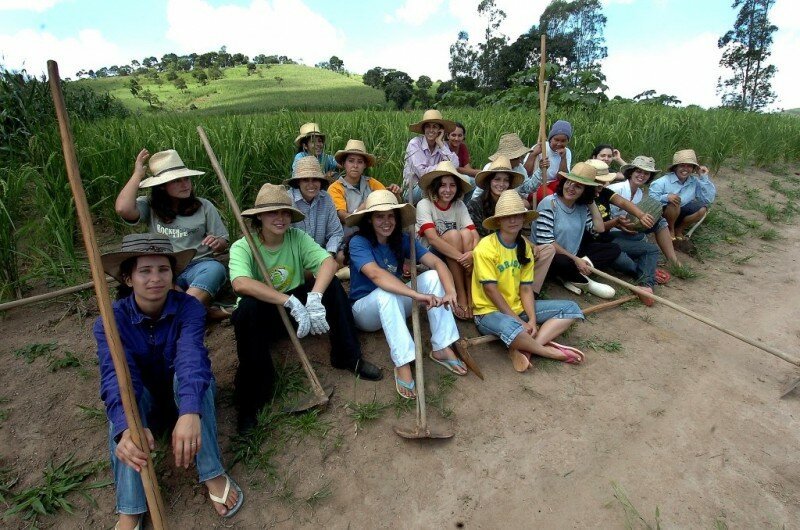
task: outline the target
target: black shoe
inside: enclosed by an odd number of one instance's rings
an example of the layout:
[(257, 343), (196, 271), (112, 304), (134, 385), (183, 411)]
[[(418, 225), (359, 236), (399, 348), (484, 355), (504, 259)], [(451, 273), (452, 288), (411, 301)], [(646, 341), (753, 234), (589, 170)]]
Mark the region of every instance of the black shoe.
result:
[(381, 369), (375, 365), (363, 359), (359, 359), (353, 367), (341, 367), (353, 373), (363, 379), (373, 381), (377, 381), (383, 379), (383, 374)]

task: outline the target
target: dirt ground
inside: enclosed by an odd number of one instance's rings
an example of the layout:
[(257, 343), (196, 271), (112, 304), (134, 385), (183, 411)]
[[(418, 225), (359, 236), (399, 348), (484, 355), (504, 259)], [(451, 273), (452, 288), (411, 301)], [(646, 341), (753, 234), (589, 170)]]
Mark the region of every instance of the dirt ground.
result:
[[(589, 359), (580, 367), (542, 362), (525, 374), (514, 373), (498, 342), (472, 349), (486, 376), (485, 382), (472, 375), (459, 379), (446, 398), (450, 418), (429, 406), (433, 425), (456, 432), (449, 441), (407, 441), (394, 434), (392, 426), (413, 424), (413, 412), (397, 418), (392, 409), (356, 430), (347, 402), (395, 402), (389, 357), (382, 334), (364, 334), (365, 357), (383, 367), (387, 377), (379, 383), (360, 382), (328, 365), (326, 340), (303, 340), (321, 378), (337, 387), (330, 406), (319, 418), (330, 425), (327, 437), (296, 437), (275, 456), (277, 480), (238, 464), (231, 471), (245, 490), (246, 501), (240, 513), (230, 521), (218, 519), (192, 471), (169, 471), (161, 479), (172, 528), (234, 527), (239, 528), (499, 528), (614, 528), (660, 524), (666, 528), (797, 528), (800, 517), (800, 391), (780, 400), (782, 385), (800, 375), (794, 366), (656, 303), (652, 308), (634, 304), (595, 315), (575, 329), (565, 342), (584, 345)], [(107, 460), (106, 430), (102, 420), (89, 421), (77, 406), (101, 407), (91, 328), (93, 302), (63, 299), (2, 314), (0, 357), (0, 463), (20, 479), (12, 493), (39, 481), (45, 465), (74, 452), (81, 460)], [(800, 357), (800, 271), (800, 228), (793, 223), (774, 225), (781, 238), (766, 242), (750, 234), (715, 246), (717, 256), (702, 263), (681, 255), (701, 277), (689, 280), (674, 279), (657, 293), (739, 332)], [(219, 389), (218, 410), (221, 446), (228, 462), (236, 418), (229, 400), (236, 360), (232, 326), (211, 326), (207, 340)], [(111, 528), (115, 524), (113, 486), (93, 491), (96, 507), (74, 494), (76, 513), (40, 518), (40, 526), (62, 528)], [(29, 364), (11, 352), (29, 344), (57, 341), (60, 352), (73, 351), (85, 367), (50, 372), (43, 357)], [(725, 169), (717, 177), (722, 202), (733, 210), (731, 184), (759, 181), (764, 197), (775, 195), (766, 185), (776, 176), (766, 173), (735, 174)], [(434, 389), (444, 370), (425, 360), (429, 388)], [(598, 345), (618, 340), (622, 351), (605, 351)], [(463, 336), (477, 336), (474, 325), (459, 323)], [(572, 296), (550, 284), (550, 298)], [(26, 526), (14, 517), (1, 523), (10, 527)], [(584, 307), (599, 302), (589, 295), (578, 301)], [(296, 362), (285, 339), (279, 349)], [(758, 212), (745, 213), (771, 227)], [(97, 476), (110, 479), (109, 469)]]

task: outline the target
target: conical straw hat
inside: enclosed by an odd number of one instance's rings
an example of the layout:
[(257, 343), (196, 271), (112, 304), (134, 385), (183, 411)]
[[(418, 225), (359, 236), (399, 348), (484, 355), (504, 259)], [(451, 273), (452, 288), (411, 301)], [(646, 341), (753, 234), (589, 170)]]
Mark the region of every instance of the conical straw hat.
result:
[(426, 123), (433, 122), (440, 124), (444, 128), (445, 134), (448, 134), (454, 130), (456, 126), (454, 121), (444, 120), (440, 111), (433, 109), (425, 110), (421, 121), (413, 124), (409, 125), (409, 130), (419, 134), (424, 134), (424, 126)]
[(499, 227), (499, 219), (505, 217), (516, 215), (524, 214), (524, 223), (528, 223), (537, 218), (539, 215), (537, 211), (527, 209), (523, 200), (515, 190), (510, 189), (503, 192), (500, 196), (495, 207), (495, 215), (485, 219), (482, 224), (484, 228), (491, 230), (497, 230)]
[(499, 156), (505, 156), (510, 160), (521, 157), (531, 151), (522, 141), (516, 133), (506, 133), (501, 135), (497, 151), (489, 157), (489, 161), (494, 161)]
[(287, 210), (291, 211), (291, 219), (293, 223), (303, 220), (305, 216), (301, 211), (294, 207), (291, 197), (284, 186), (265, 183), (261, 188), (256, 198), (254, 207), (245, 211), (241, 212), (242, 217), (254, 217), (261, 213), (280, 210)]
[(344, 165), (344, 162), (348, 155), (353, 154), (363, 156), (366, 162), (366, 167), (373, 167), (376, 163), (376, 158), (374, 155), (367, 152), (365, 145), (362, 140), (349, 139), (344, 150), (340, 150), (335, 153), (334, 158), (340, 165)]
[(205, 172), (188, 169), (178, 154), (175, 150), (166, 150), (154, 154), (149, 158), (148, 167), (149, 172), (152, 176), (144, 179), (139, 183), (139, 188), (145, 188), (152, 187), (172, 181), (181, 178), (201, 175)]
[(401, 226), (405, 227), (416, 222), (416, 212), (414, 207), (409, 204), (403, 203), (398, 203), (397, 197), (391, 192), (387, 190), (375, 190), (370, 193), (367, 198), (364, 209), (349, 215), (345, 221), (346, 226), (352, 227), (358, 225), (364, 216), (370, 213), (377, 212), (382, 212), (394, 210), (399, 210)]
[(509, 190), (515, 188), (522, 184), (524, 177), (519, 173), (512, 170), (510, 160), (504, 155), (498, 155), (490, 165), (489, 168), (478, 173), (475, 178), (475, 186), (485, 190), (489, 188), (490, 183), (496, 174), (501, 173), (507, 173), (510, 178)]

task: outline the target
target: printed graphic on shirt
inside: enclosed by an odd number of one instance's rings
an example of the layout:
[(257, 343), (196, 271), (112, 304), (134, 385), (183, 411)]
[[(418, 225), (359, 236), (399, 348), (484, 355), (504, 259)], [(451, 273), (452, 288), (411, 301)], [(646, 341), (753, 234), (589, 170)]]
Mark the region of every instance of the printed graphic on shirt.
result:
[(602, 219), (606, 220), (610, 218), (610, 214), (606, 207), (606, 205), (601, 203), (596, 203)]
[(515, 259), (515, 260), (511, 261), (507, 260), (501, 263), (497, 263), (497, 268), (500, 273), (510, 268), (520, 269), (520, 265), (519, 261)]
[(270, 280), (276, 290), (283, 292), (288, 289), (293, 275), (291, 269), (284, 266), (279, 266), (274, 268), (269, 269)]
[(449, 230), (453, 230), (457, 228), (457, 222), (454, 220), (447, 220), (439, 218), (434, 220), (437, 234), (443, 234)]
[(162, 234), (172, 239), (179, 238), (184, 238), (196, 232), (202, 228), (200, 227), (194, 227), (188, 230), (184, 227), (177, 227), (173, 228), (165, 226), (157, 222), (156, 225), (156, 232)]

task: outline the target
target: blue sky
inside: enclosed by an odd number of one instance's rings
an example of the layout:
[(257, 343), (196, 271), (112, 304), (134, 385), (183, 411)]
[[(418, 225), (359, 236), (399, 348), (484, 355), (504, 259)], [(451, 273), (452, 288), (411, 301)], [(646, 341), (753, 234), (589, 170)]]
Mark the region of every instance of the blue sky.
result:
[[(317, 0), (142, 0), (135, 2), (107, 0), (0, 0), (0, 61), (8, 67), (42, 73), (48, 58), (56, 59), (65, 78), (79, 70), (128, 63), (131, 59), (170, 52), (183, 53), (210, 51), (227, 44), (228, 50), (253, 55), (260, 53), (288, 55), (309, 65), (339, 55), (348, 70), (361, 73), (374, 66), (393, 67), (407, 72), (414, 77), (425, 74), (435, 79), (448, 79), (449, 47), (460, 30), (467, 30), (473, 43), (481, 38), (486, 23), (477, 15), (478, 0), (373, 0), (368, 2)], [(685, 103), (714, 106), (720, 101), (715, 92), (720, 54), (715, 41), (730, 28), (736, 16), (729, 0), (604, 0), (604, 12), (608, 19), (605, 33), (608, 56), (602, 67), (608, 78), (609, 94), (630, 97), (648, 88), (676, 96)], [(780, 28), (775, 35), (772, 61), (779, 69), (773, 85), (780, 98), (775, 107), (800, 108), (800, 77), (794, 56), (800, 47), (800, 1), (777, 0), (770, 19)], [(548, 0), (496, 0), (508, 16), (500, 30), (513, 39), (536, 23)]]

